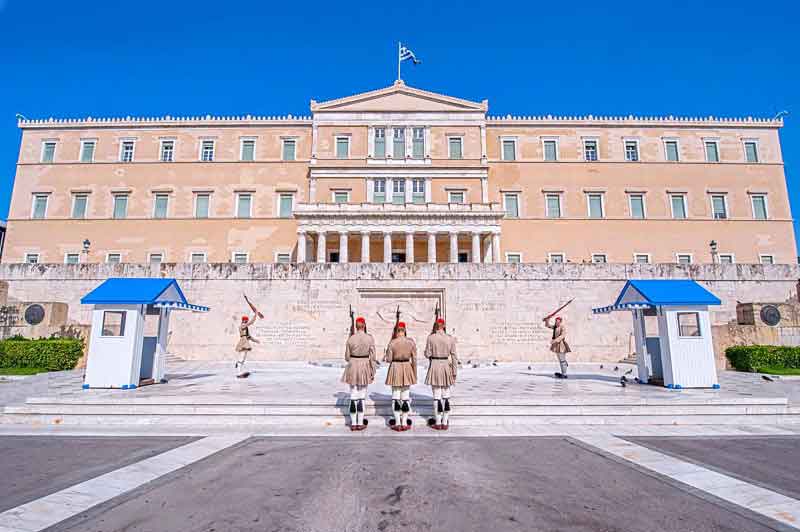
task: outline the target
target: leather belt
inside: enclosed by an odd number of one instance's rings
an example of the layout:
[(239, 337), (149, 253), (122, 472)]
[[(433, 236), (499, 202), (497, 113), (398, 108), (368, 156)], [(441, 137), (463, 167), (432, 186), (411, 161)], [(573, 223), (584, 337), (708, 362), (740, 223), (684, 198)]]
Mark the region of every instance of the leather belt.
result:
[(400, 360), (395, 360), (397, 359), (393, 360), (392, 359), (392, 363), (403, 363), (410, 362), (410, 359)]
[(449, 356), (445, 357), (430, 357), (430, 359), (437, 360), (446, 360), (450, 358)]
[(369, 356), (360, 356), (350, 355), (351, 360), (352, 358), (365, 359), (369, 358)]

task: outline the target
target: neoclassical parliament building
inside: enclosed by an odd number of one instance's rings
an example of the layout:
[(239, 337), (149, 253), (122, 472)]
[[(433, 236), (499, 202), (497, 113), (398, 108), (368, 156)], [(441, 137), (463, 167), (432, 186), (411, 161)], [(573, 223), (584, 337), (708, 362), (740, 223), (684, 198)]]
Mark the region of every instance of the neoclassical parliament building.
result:
[(11, 263), (308, 262), (796, 263), (796, 247), (779, 139), (780, 119), (580, 116), (489, 116), (487, 101), (475, 102), (413, 88), (399, 81), (386, 88), (324, 102), (311, 101), (310, 116), (261, 116), (19, 120), (22, 138), (2, 260)]

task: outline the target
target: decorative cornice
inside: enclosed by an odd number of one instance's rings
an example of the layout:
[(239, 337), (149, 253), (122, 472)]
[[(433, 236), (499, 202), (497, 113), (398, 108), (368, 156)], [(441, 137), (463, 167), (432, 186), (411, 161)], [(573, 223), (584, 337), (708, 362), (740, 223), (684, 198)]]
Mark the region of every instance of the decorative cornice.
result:
[(20, 129), (51, 129), (80, 127), (85, 128), (105, 128), (109, 127), (118, 128), (167, 127), (192, 126), (253, 126), (264, 125), (273, 126), (277, 125), (310, 126), (312, 122), (311, 116), (294, 116), (290, 114), (281, 116), (250, 115), (238, 116), (214, 116), (210, 115), (185, 117), (173, 117), (168, 115), (161, 117), (119, 117), (97, 118), (90, 117), (80, 118), (19, 119), (17, 124)]
[(567, 125), (580, 126), (661, 126), (684, 127), (690, 126), (707, 127), (762, 127), (777, 128), (783, 127), (783, 119), (756, 117), (717, 117), (711, 116), (705, 117), (659, 116), (638, 116), (630, 115), (624, 116), (566, 115), (552, 115), (522, 116), (509, 114), (504, 116), (493, 116), (487, 117), (487, 126), (526, 125), (531, 124), (547, 126), (563, 126)]

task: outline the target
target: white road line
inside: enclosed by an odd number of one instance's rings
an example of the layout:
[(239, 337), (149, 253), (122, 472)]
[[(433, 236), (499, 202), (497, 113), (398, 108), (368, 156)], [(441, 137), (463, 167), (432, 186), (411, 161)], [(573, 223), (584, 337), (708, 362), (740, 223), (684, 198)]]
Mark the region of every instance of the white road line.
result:
[(78, 484), (44, 497), (0, 513), (0, 531), (31, 532), (39, 531), (51, 526), (169, 473), (238, 443), (248, 438), (247, 433), (238, 435), (210, 436), (193, 442)]
[(573, 438), (608, 453), (707, 493), (719, 498), (780, 522), (790, 527), (800, 529), (800, 501), (775, 492), (673, 457), (610, 435), (574, 436)]

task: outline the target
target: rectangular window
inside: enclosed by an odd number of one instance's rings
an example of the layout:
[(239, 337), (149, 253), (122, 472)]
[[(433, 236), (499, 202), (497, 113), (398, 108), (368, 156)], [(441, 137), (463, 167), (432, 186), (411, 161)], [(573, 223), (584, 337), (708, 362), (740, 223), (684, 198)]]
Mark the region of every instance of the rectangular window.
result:
[(687, 219), (686, 198), (684, 194), (673, 194), (670, 196), (671, 200), (672, 215), (673, 219)]
[(631, 162), (635, 162), (639, 161), (639, 150), (638, 141), (633, 140), (629, 140), (624, 142), (625, 152), (625, 160)]
[(385, 158), (386, 154), (386, 137), (385, 139), (386, 132), (385, 128), (375, 128), (374, 133), (374, 158)]
[(678, 328), (680, 337), (701, 337), (700, 320), (699, 313), (695, 312), (679, 312), (677, 315)]
[(46, 215), (48, 199), (48, 195), (44, 194), (36, 194), (33, 196), (32, 215), (32, 219), (44, 219)]
[(237, 207), (236, 216), (239, 218), (251, 218), (252, 195), (248, 193), (238, 193), (237, 196)]
[(41, 163), (50, 163), (54, 162), (54, 158), (56, 147), (56, 141), (46, 141), (42, 145)]
[(420, 159), (424, 158), (424, 128), (413, 128), (412, 133), (412, 157), (415, 159)]
[(201, 161), (206, 162), (210, 162), (214, 161), (215, 153), (215, 140), (203, 140), (201, 143)]
[(240, 155), (242, 161), (255, 161), (255, 153), (256, 143), (255, 139), (241, 139), (241, 151)]
[(678, 254), (676, 255), (677, 263), (680, 264), (692, 264), (692, 255), (690, 254)]
[(602, 254), (594, 253), (596, 254), (592, 254), (592, 260), (591, 258), (592, 263), (599, 264), (603, 264), (607, 263), (607, 256), (606, 254)]
[(282, 142), (282, 160), (287, 161), (292, 161), (296, 160), (296, 139), (284, 139)]
[(244, 264), (248, 263), (248, 254), (244, 252), (234, 252), (232, 255), (232, 262), (235, 264)]
[(93, 163), (94, 157), (96, 142), (93, 140), (81, 140), (81, 146), (80, 163)]
[(634, 255), (634, 262), (638, 264), (649, 264), (650, 262), (650, 255), (648, 254), (643, 254), (639, 253)]
[(460, 137), (448, 137), (449, 155), (449, 159), (463, 159), (463, 139)]
[(405, 204), (405, 199), (406, 183), (404, 179), (395, 179), (391, 182), (393, 183), (392, 198), (392, 204)]
[[(467, 252), (458, 252), (457, 256), (458, 262), (459, 263), (468, 263), (470, 262), (469, 257), (469, 253)], [(405, 256), (404, 258), (403, 262), (404, 260), (405, 262)]]
[(766, 220), (768, 218), (767, 203), (767, 199), (765, 195), (751, 195), (751, 199), (754, 219), (762, 220)]
[(101, 337), (123, 337), (125, 334), (125, 325), (126, 311), (103, 311), (103, 317)]
[(30, 264), (35, 264), (39, 263), (39, 254), (37, 253), (29, 253), (25, 255), (25, 263)]
[(630, 194), (629, 197), (630, 214), (631, 218), (638, 219), (645, 219), (645, 202), (643, 194)]
[(558, 157), (557, 150), (558, 146), (556, 140), (543, 140), (544, 154), (544, 161), (556, 161)]
[(154, 208), (153, 217), (157, 219), (162, 219), (167, 218), (168, 210), (168, 194), (156, 194), (154, 200)]
[(289, 253), (277, 253), (276, 256), (276, 261), (274, 262), (281, 264), (287, 264), (291, 263), (291, 254)]
[(345, 191), (333, 191), (333, 199), (334, 203), (349, 203), (349, 192)]
[(425, 179), (412, 179), (412, 202), (415, 204), (422, 204), (426, 203)]
[(590, 140), (586, 139), (584, 142), (584, 160), (590, 162), (598, 160), (598, 147), (597, 140)]
[(336, 146), (336, 158), (341, 159), (346, 159), (349, 157), (350, 143), (350, 137), (340, 137), (335, 138)]
[(373, 191), (373, 203), (386, 203), (386, 179), (376, 179), (373, 183), (374, 190)]
[(73, 194), (72, 213), (72, 218), (77, 219), (82, 219), (86, 217), (88, 201), (88, 194)]
[(719, 156), (718, 145), (717, 141), (705, 141), (706, 161), (712, 163), (719, 162)]
[(512, 161), (516, 160), (516, 141), (513, 139), (503, 139), (501, 145), (502, 143), (502, 152), (501, 156), (503, 161)]
[(603, 198), (603, 194), (587, 194), (588, 206), (588, 214), (589, 218), (604, 218)]
[(281, 194), (279, 200), (280, 203), (279, 208), (279, 217), (284, 218), (291, 218), (293, 210), (293, 194)]
[(448, 203), (462, 204), (465, 203), (465, 192), (461, 191), (448, 191)]
[(150, 264), (159, 264), (163, 262), (163, 254), (161, 253), (153, 253), (149, 254), (148, 260)]
[(546, 194), (546, 217), (551, 218), (559, 218), (562, 216), (561, 201), (561, 194)]
[(405, 159), (405, 128), (393, 128), (393, 159)]
[(121, 263), (121, 254), (119, 253), (108, 253), (106, 257), (106, 263), (111, 264), (117, 264)]
[(67, 253), (65, 256), (65, 264), (78, 264), (80, 261), (80, 257), (79, 253)]
[(206, 254), (205, 252), (193, 252), (190, 256), (190, 262), (194, 264), (204, 263), (207, 261)]
[(665, 150), (665, 156), (667, 161), (672, 162), (679, 162), (679, 156), (678, 141), (674, 140), (668, 140), (664, 142)]
[(174, 160), (175, 140), (162, 140), (160, 147), (160, 162), (173, 162)]
[(506, 216), (512, 218), (518, 218), (520, 213), (519, 212), (519, 194), (504, 194), (504, 207), (506, 212)]
[(522, 257), (520, 253), (506, 253), (506, 262), (509, 263), (517, 264), (522, 262)]
[(115, 194), (113, 200), (113, 219), (123, 219), (127, 217), (128, 195), (126, 194)]
[(734, 257), (732, 254), (719, 254), (718, 259), (719, 257), (719, 263), (722, 264), (732, 264), (735, 262)]
[(716, 219), (727, 219), (727, 212), (726, 199), (724, 195), (712, 195), (711, 197), (713, 218)]
[(745, 154), (746, 158), (746, 162), (751, 163), (755, 163), (759, 162), (757, 144), (755, 141), (745, 141), (744, 144)]
[(565, 261), (565, 257), (563, 253), (549, 253), (548, 256), (548, 262), (557, 264), (564, 263)]
[(775, 263), (773, 255), (765, 255), (761, 254), (763, 255), (759, 255), (759, 260), (761, 264), (771, 265)]
[(121, 146), (120, 157), (120, 161), (126, 163), (133, 162), (134, 158), (135, 145), (135, 141), (129, 140), (125, 141), (122, 141)]
[(199, 193), (195, 195), (195, 218), (208, 218), (210, 213), (210, 194), (206, 193)]

